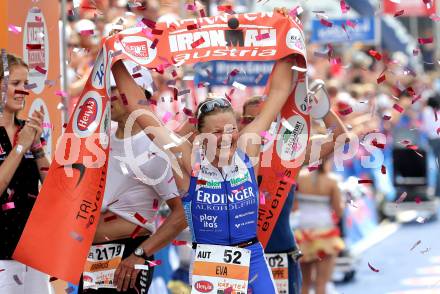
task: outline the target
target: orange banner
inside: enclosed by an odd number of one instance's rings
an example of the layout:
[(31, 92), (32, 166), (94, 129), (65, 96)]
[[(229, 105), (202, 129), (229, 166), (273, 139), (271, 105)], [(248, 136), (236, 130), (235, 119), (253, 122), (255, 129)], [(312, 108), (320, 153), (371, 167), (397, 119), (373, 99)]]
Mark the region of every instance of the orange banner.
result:
[[(113, 63), (120, 59), (130, 59), (142, 66), (162, 71), (169, 67), (212, 60), (274, 60), (293, 54), (305, 56), (304, 36), (298, 20), (294, 20), (275, 13), (249, 13), (237, 15), (223, 15), (198, 19), (184, 20), (173, 23), (154, 23), (150, 21), (144, 21), (146, 26), (129, 29), (106, 40), (93, 69), (56, 152), (54, 161), (14, 254), (14, 258), (44, 272), (73, 283), (78, 283), (95, 231), (104, 192), (107, 160), (110, 113), (109, 93), (110, 87), (110, 70)], [(295, 120), (308, 121), (308, 115), (292, 116), (292, 107), (286, 105), (282, 114), (296, 129)], [(273, 170), (262, 169), (263, 185), (267, 182)], [(297, 169), (289, 169), (289, 178), (296, 176)], [(291, 151), (277, 150), (277, 154), (286, 154), (291, 157)], [(279, 124), (281, 133), (287, 136), (287, 132)], [(281, 168), (281, 163), (275, 163), (276, 168)], [(281, 210), (282, 204), (275, 209)]]
[[(47, 144), (45, 150), (48, 156), (52, 157), (56, 142), (62, 132), (63, 118), (58, 106), (61, 101), (60, 92), (60, 73), (59, 30), (59, 1), (43, 0), (38, 1), (24, 0), (19, 2), (21, 8), (17, 9), (17, 1), (3, 0), (0, 5), (0, 11), (2, 25), (0, 31), (0, 47), (22, 58), (29, 65), (29, 89), (26, 90), (31, 94), (26, 97), (25, 109), (18, 114), (20, 118), (25, 119), (36, 109), (43, 107), (45, 112), (43, 134)], [(35, 68), (40, 67), (40, 71)]]

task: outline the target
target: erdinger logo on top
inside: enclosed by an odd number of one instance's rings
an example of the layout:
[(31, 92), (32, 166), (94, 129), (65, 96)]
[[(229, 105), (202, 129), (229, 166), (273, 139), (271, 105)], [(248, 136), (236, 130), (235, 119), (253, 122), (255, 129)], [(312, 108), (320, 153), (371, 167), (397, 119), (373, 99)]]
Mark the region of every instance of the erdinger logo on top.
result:
[(102, 112), (102, 99), (98, 92), (93, 91), (89, 91), (82, 97), (74, 113), (74, 115), (72, 127), (74, 132), (78, 137), (82, 138), (87, 137), (94, 133), (98, 126), (101, 120)]

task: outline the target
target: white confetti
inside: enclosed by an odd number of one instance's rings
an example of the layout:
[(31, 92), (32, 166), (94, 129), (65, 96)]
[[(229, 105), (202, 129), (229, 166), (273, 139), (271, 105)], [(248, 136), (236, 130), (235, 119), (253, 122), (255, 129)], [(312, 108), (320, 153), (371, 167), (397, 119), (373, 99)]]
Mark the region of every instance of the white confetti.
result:
[(135, 269), (142, 270), (149, 270), (149, 266), (147, 265), (135, 264), (134, 267)]
[(232, 85), (234, 87), (238, 89), (243, 91), (246, 90), (246, 85), (242, 84), (238, 82), (234, 81)]

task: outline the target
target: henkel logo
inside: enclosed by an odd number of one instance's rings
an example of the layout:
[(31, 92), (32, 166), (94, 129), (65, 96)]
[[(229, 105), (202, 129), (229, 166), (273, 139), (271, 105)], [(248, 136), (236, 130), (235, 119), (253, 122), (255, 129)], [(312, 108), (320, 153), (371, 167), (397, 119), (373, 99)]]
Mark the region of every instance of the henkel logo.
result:
[(115, 43), (115, 50), (122, 50), (127, 56), (131, 58), (136, 62), (140, 64), (145, 65), (151, 63), (156, 56), (157, 50), (156, 46), (153, 50), (151, 47), (152, 41), (145, 37), (139, 36), (124, 36), (120, 42)]
[(102, 112), (102, 101), (101, 97), (97, 92), (93, 91), (88, 91), (82, 98), (75, 109), (73, 122), (72, 127), (75, 134), (81, 138), (91, 136), (97, 128), (101, 120)]
[(197, 281), (195, 284), (195, 289), (200, 292), (203, 293), (208, 293), (212, 291), (213, 289), (214, 288), (212, 283), (208, 281)]
[(85, 102), (81, 107), (81, 110), (80, 110), (78, 119), (77, 124), (78, 129), (82, 131), (86, 130), (90, 125), (91, 123), (95, 121), (97, 109), (97, 102), (95, 99), (91, 98), (87, 98)]

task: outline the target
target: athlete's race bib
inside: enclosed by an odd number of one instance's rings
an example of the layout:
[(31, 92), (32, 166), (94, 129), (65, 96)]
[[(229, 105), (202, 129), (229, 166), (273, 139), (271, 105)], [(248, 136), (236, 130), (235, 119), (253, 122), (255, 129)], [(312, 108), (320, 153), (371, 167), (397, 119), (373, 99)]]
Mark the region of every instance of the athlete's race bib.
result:
[(274, 254), (265, 254), (266, 259), (271, 269), (273, 277), (275, 280), (276, 286), (279, 294), (289, 294), (288, 271), (288, 258), (287, 253), (276, 253)]
[(114, 274), (122, 259), (125, 245), (123, 244), (106, 244), (104, 245), (95, 245), (91, 246), (84, 269), (83, 276), (83, 289), (113, 288), (117, 287), (113, 284)]
[(246, 249), (234, 247), (214, 245), (198, 244), (197, 246), (192, 275), (192, 289), (191, 293), (214, 293), (221, 294), (225, 292), (233, 294), (246, 294), (248, 286), (249, 270), (251, 251)]

